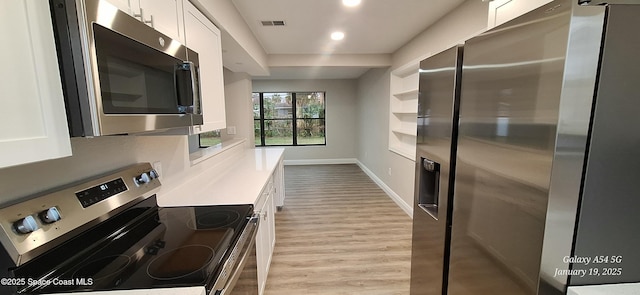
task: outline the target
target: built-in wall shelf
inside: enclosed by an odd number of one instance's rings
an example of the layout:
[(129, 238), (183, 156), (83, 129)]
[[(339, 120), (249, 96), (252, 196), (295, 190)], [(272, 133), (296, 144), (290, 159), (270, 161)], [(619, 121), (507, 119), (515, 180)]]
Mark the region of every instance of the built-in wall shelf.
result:
[(415, 156), (417, 125), (418, 87), (418, 77), (419, 61), (414, 61), (391, 72), (390, 79), (390, 91), (389, 150), (413, 161), (415, 160)]
[(407, 110), (404, 110), (400, 111), (392, 111), (393, 114), (398, 115), (416, 115), (418, 114), (414, 111)]
[(404, 128), (400, 128), (398, 129), (393, 129), (392, 132), (404, 135), (413, 136), (415, 137), (417, 132), (415, 129)]
[(416, 89), (411, 89), (395, 93), (393, 93), (394, 96), (400, 99), (406, 98), (408, 99), (412, 99), (413, 97), (417, 97), (418, 91), (417, 87)]

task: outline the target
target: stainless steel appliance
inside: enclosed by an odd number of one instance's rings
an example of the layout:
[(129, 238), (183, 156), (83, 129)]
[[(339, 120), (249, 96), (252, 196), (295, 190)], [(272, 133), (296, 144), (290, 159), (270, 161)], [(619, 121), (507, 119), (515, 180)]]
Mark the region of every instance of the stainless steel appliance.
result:
[[(157, 207), (154, 193), (160, 186), (157, 174), (148, 163), (142, 163), (4, 208), (0, 209), (0, 240), (5, 248), (0, 253), (4, 273), (0, 290), (2, 294), (35, 294), (187, 287), (201, 287), (209, 294), (257, 294), (258, 290), (255, 268), (242, 272), (251, 259), (255, 259), (255, 239), (260, 219), (254, 214), (252, 205), (199, 206), (193, 207)], [(254, 274), (254, 279), (248, 278), (234, 291), (234, 287), (239, 277)]]
[(411, 294), (442, 294), (448, 266), (448, 252), (451, 217), (450, 204), (453, 194), (457, 133), (457, 127), (460, 97), (459, 85), (461, 73), (463, 46), (456, 46), (420, 62), (419, 79), (418, 128), (417, 133), (415, 196), (414, 204), (411, 279)]
[(116, 8), (104, 0), (50, 0), (60, 67), (71, 136), (91, 136), (136, 133), (203, 124), (200, 99), (199, 65), (197, 53)]
[[(640, 281), (640, 238), (636, 228), (640, 218), (635, 209), (640, 206), (637, 166), (640, 162), (640, 133), (634, 131), (640, 124), (639, 76), (640, 72), (640, 36), (634, 30), (640, 26), (640, 5), (610, 3), (606, 5), (579, 6), (578, 1), (558, 0), (464, 42), (459, 120), (451, 123), (458, 126), (457, 145), (442, 149), (456, 152), (453, 197), (448, 202), (451, 225), (449, 231), (430, 233), (420, 217), (414, 219), (414, 248), (431, 243), (444, 246), (443, 255), (434, 254), (423, 260), (414, 254), (412, 264), (412, 294), (507, 294), (511, 295), (566, 294), (568, 286)], [(418, 118), (418, 153), (436, 158), (441, 151), (422, 142), (420, 129), (440, 130)], [(418, 273), (434, 270), (443, 272), (442, 279), (427, 277)], [(442, 218), (442, 203), (438, 203), (438, 219)], [(417, 159), (418, 170), (426, 163)], [(437, 92), (438, 86), (431, 85), (427, 88)], [(440, 174), (448, 166), (440, 164)], [(440, 176), (440, 192), (445, 187)], [(437, 284), (441, 288), (430, 288), (428, 284)], [(420, 97), (424, 97), (422, 83)]]

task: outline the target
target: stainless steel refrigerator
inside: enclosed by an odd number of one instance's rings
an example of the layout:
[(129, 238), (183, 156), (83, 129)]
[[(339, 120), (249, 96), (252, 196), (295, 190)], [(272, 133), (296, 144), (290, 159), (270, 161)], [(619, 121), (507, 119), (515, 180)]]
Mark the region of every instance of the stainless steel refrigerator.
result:
[(420, 62), (416, 152), (415, 195), (413, 214), (413, 229), (411, 277), (411, 295), (442, 294), (446, 278), (447, 263), (451, 218), (449, 206), (453, 191), (457, 133), (457, 125), (460, 96), (460, 81), (463, 47), (456, 46)]
[[(473, 38), (465, 42), (460, 87), (449, 92), (460, 92), (459, 120), (451, 116), (452, 131), (457, 134), (449, 148), (430, 147), (431, 134), (439, 129), (421, 111), (440, 86), (424, 86), (421, 75), (416, 168), (416, 205), (414, 209), (414, 231), (411, 294), (496, 295), (565, 294), (568, 286), (629, 282), (640, 282), (640, 158), (640, 36), (640, 5), (615, 3), (605, 5), (575, 0), (558, 0)], [(446, 198), (439, 197), (437, 204), (420, 205), (424, 190), (432, 189), (430, 182), (423, 181), (432, 166), (439, 167), (438, 191), (448, 190)], [(438, 206), (437, 222), (425, 221), (422, 207)], [(421, 155), (425, 155), (440, 165), (423, 161)], [(444, 152), (455, 152), (455, 161)], [(451, 220), (443, 229), (441, 220)], [(453, 187), (443, 175), (454, 180)], [(448, 170), (453, 162), (456, 173)]]

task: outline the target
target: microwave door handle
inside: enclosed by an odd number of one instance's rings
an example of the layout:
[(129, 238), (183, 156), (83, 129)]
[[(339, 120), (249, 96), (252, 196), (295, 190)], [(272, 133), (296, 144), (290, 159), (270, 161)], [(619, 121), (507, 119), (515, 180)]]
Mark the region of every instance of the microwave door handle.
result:
[(190, 70), (190, 74), (191, 80), (192, 96), (193, 114), (202, 114), (201, 103), (201, 99), (200, 76), (199, 66), (197, 66), (192, 62), (187, 62), (191, 64), (189, 68)]
[(191, 113), (193, 104), (191, 95), (192, 91), (190, 88), (192, 87), (191, 79), (190, 74), (190, 64), (185, 62), (176, 65), (174, 73), (175, 77), (174, 81), (175, 83), (176, 96), (177, 102), (176, 101), (177, 109), (178, 113), (183, 114)]
[(194, 64), (190, 61), (186, 61), (176, 66), (175, 75), (175, 86), (176, 91), (178, 112), (184, 114), (200, 114), (200, 97), (198, 72)]

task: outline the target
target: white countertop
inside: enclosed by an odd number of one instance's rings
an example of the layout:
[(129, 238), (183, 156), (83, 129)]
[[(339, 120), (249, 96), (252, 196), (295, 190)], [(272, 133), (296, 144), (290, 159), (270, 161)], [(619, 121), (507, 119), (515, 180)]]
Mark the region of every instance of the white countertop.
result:
[(569, 287), (567, 295), (640, 295), (640, 283), (626, 283), (624, 284), (609, 284), (603, 285), (583, 286)]
[[(188, 180), (169, 191), (158, 195), (158, 206), (191, 206), (245, 204), (255, 204), (264, 186), (272, 174), (283, 155), (284, 148), (255, 148), (241, 151), (233, 162), (221, 171), (220, 167), (213, 166), (196, 175), (190, 176)], [(198, 165), (208, 164), (204, 162)]]
[(203, 287), (183, 287), (179, 288), (173, 288), (151, 289), (129, 290), (105, 291), (95, 291), (87, 293), (57, 293), (60, 294), (80, 294), (103, 295), (206, 295), (206, 289)]

